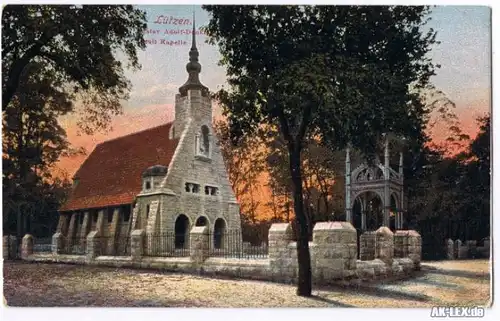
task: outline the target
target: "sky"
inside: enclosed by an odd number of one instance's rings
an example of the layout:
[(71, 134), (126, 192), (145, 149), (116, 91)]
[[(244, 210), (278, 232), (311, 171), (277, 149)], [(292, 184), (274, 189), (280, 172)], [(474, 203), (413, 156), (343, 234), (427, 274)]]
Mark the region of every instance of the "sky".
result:
[[(113, 119), (113, 130), (106, 134), (96, 134), (92, 136), (77, 136), (75, 117), (68, 117), (62, 120), (63, 127), (67, 130), (69, 140), (75, 147), (84, 147), (89, 154), (97, 143), (137, 131), (162, 124), (173, 119), (173, 103), (178, 89), (187, 79), (186, 65), (192, 37), (186, 32), (192, 29), (192, 15), (195, 10), (196, 30), (209, 22), (209, 14), (198, 5), (155, 5), (153, 6), (137, 6), (146, 11), (148, 22), (148, 32), (145, 37), (148, 44), (144, 51), (139, 52), (139, 60), (142, 66), (140, 71), (126, 73), (133, 86), (129, 101), (124, 102), (124, 114)], [(441, 43), (435, 46), (429, 56), (440, 68), (431, 80), (435, 86), (456, 103), (456, 113), (461, 121), (464, 132), (474, 137), (478, 129), (475, 119), (491, 109), (491, 12), (489, 7), (471, 6), (440, 6), (434, 8), (427, 26), (437, 31), (437, 39)], [(220, 57), (217, 47), (205, 43), (206, 37), (202, 34), (197, 34), (197, 42), (202, 68), (200, 79), (210, 90), (215, 91), (225, 83), (225, 69), (217, 64)], [(78, 157), (71, 159), (63, 159), (59, 164), (60, 169), (65, 170), (72, 176), (85, 157)], [(440, 136), (439, 130), (433, 134)]]

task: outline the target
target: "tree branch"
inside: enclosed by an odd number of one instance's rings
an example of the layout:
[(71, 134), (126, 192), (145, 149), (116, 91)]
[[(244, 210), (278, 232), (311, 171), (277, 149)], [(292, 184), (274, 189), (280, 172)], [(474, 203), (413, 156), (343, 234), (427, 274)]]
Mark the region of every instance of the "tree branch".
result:
[(304, 137), (308, 127), (312, 112), (312, 108), (307, 104), (304, 109), (303, 115), (302, 117), (302, 121), (299, 127), (299, 130), (297, 138), (297, 139), (300, 143)]
[(25, 68), (31, 60), (35, 57), (40, 54), (42, 48), (50, 39), (48, 33), (44, 33), (42, 37), (30, 48), (26, 52), (20, 59), (14, 62), (9, 73), (5, 89), (2, 90), (2, 97), (3, 101), (2, 104), (3, 110), (5, 110), (15, 94), (18, 88), (20, 82), (20, 78)]

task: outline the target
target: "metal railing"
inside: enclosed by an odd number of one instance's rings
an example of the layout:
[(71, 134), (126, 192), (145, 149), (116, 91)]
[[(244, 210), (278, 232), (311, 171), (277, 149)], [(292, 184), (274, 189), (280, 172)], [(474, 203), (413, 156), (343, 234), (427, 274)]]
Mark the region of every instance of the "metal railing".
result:
[(80, 255), (85, 255), (86, 253), (86, 245), (87, 241), (85, 237), (65, 237), (64, 239), (63, 237), (63, 242), (62, 246), (57, 253), (61, 254)]
[(234, 231), (215, 232), (209, 234), (209, 256), (216, 257), (250, 259), (268, 258), (268, 248), (267, 243), (264, 242), (259, 245), (254, 245), (249, 242), (245, 242), (242, 237), (241, 231), (236, 230)]
[(96, 256), (131, 256), (130, 247), (130, 236), (124, 235), (125, 236), (105, 237), (100, 237), (96, 238)]
[(33, 238), (33, 252), (36, 253), (48, 253), (52, 252), (52, 238), (50, 237), (47, 237), (43, 238)]
[(146, 234), (144, 241), (144, 249), (143, 254), (144, 256), (159, 257), (187, 257), (190, 255), (189, 242), (189, 234), (181, 234), (173, 232), (164, 232), (160, 234)]

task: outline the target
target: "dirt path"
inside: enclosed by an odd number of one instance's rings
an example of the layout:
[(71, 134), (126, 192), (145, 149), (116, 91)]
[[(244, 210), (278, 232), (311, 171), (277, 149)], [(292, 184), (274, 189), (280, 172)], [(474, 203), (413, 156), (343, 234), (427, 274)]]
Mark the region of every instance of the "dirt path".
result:
[(19, 262), (4, 262), (4, 294), (10, 306), (75, 306), (128, 307), (137, 306), (156, 307), (428, 307), (440, 305), (489, 305), (490, 289), (489, 262), (484, 260), (454, 261), (423, 264), (423, 270), (419, 276), (409, 280), (357, 288), (329, 288), (315, 289), (313, 298), (304, 298), (295, 296), (295, 286), (259, 281), (217, 279), (181, 274), (163, 274), (150, 271), (56, 264), (30, 264)]

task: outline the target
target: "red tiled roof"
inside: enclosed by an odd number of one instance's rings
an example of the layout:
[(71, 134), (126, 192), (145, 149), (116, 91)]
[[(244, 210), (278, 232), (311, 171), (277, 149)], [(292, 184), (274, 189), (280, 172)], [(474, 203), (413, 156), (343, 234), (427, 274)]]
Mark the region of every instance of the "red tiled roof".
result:
[(175, 151), (178, 143), (178, 139), (170, 140), (169, 133), (172, 123), (163, 125), (125, 136), (98, 144), (76, 173), (74, 177), (78, 179), (78, 183), (72, 192), (67, 202), (61, 207), (59, 211), (69, 211), (81, 209), (99, 208), (127, 204), (131, 204), (136, 196), (142, 189), (142, 174), (149, 166), (160, 165), (168, 166)]

